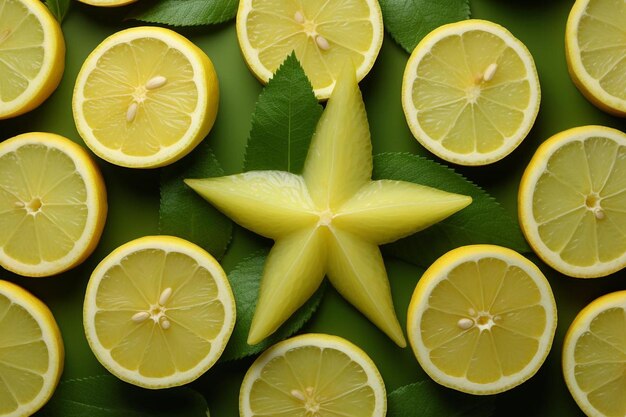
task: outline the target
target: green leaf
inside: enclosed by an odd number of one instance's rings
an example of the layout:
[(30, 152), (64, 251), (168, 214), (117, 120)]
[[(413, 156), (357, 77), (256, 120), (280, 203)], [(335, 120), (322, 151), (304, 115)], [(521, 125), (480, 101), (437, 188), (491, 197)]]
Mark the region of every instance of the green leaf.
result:
[(279, 341), (289, 337), (299, 330), (312, 316), (318, 307), (322, 298), (324, 290), (324, 283), (316, 292), (276, 333), (257, 345), (247, 345), (248, 334), (257, 302), (260, 284), (267, 253), (261, 253), (242, 260), (228, 275), (229, 280), (235, 297), (237, 310), (237, 320), (233, 333), (225, 350), (220, 360), (233, 360), (256, 354)]
[(141, 3), (134, 9), (129, 18), (147, 22), (164, 24), (174, 26), (195, 26), (221, 23), (233, 19), (235, 16), (238, 8), (239, 0), (161, 0), (157, 1), (149, 0)]
[(70, 0), (44, 0), (44, 2), (48, 8), (58, 21), (62, 22), (68, 11), (71, 3)]
[(530, 251), (519, 227), (517, 220), (512, 216), (486, 192), (449, 168), (422, 157), (406, 153), (386, 153), (374, 156), (374, 177), (412, 182), (455, 193), (471, 196), (473, 200), (471, 205), (441, 222), (413, 235), (384, 247), (384, 252), (416, 265), (427, 267), (440, 256), (452, 249), (464, 245), (485, 243), (505, 246), (522, 253)]
[(222, 176), (224, 173), (212, 151), (206, 144), (202, 143), (189, 155), (177, 163), (162, 169), (161, 174), (160, 227), (160, 233), (174, 235), (192, 241), (202, 247), (218, 259), (222, 257), (231, 239), (232, 233), (232, 221), (204, 200), (196, 193), (184, 184), (183, 179), (192, 178), (205, 178)]
[(411, 53), (420, 41), (431, 31), (442, 25), (470, 18), (469, 0), (379, 0), (382, 9), (385, 27), (391, 35), (407, 52)]
[(60, 383), (50, 402), (36, 415), (42, 417), (82, 417), (86, 416), (95, 417), (206, 417), (208, 408), (204, 396), (189, 388), (178, 388), (156, 391), (146, 390), (124, 383), (115, 377), (110, 375), (99, 376), (67, 380)]
[(389, 394), (388, 399), (388, 408), (387, 417), (489, 417), (494, 415), (495, 409), (495, 402), (493, 396), (474, 396), (454, 391), (437, 385), (429, 381), (422, 381), (417, 383), (401, 387)]
[(322, 112), (322, 107), (318, 102), (313, 92), (312, 86), (295, 55), (291, 54), (283, 63), (260, 95), (252, 120), (252, 126), (247, 146), (244, 165), (244, 170), (279, 170), (298, 173), (302, 170), (312, 136)]

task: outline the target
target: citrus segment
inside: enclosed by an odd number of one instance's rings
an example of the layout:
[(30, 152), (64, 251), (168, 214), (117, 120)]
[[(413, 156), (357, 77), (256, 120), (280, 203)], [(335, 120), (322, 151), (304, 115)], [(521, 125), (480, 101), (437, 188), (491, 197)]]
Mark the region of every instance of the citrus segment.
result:
[(624, 371), (626, 364), (626, 291), (621, 291), (600, 297), (582, 310), (573, 321), (565, 337), (563, 352), (563, 372), (568, 388), (578, 405), (589, 417), (626, 416), (626, 398), (624, 394), (626, 387), (626, 375)]
[(5, 281), (0, 281), (0, 417), (18, 417), (32, 415), (50, 399), (56, 387), (63, 369), (64, 351), (60, 331), (50, 311), (42, 302), (20, 287)]
[(373, 66), (382, 44), (383, 32), (382, 14), (377, 1), (371, 0), (331, 0), (323, 2), (280, 0), (244, 0), (240, 2), (237, 18), (237, 32), (240, 46), (247, 63), (257, 78), (266, 83), (288, 55), (294, 51), (312, 83), (316, 96), (320, 99), (327, 99), (333, 90), (337, 76), (345, 63), (352, 63), (357, 70), (358, 81), (364, 78)]
[(385, 388), (381, 377), (373, 362), (361, 349), (344, 339), (334, 336), (319, 334), (307, 334), (289, 339), (273, 346), (257, 359), (248, 371), (242, 384), (240, 396), (240, 412), (242, 417), (264, 416), (373, 417), (383, 417), (386, 412)]
[(626, 116), (626, 79), (623, 75), (626, 71), (626, 3), (620, 0), (578, 0), (574, 5), (569, 16), (566, 29), (566, 54), (569, 71), (575, 84), (590, 101), (601, 109), (619, 116)]
[(84, 307), (84, 326), (89, 343), (99, 361), (116, 376), (132, 384), (153, 389), (181, 385), (195, 380), (213, 365), (222, 353), (234, 327), (235, 315), (234, 299), (225, 274), (216, 260), (198, 246), (178, 238), (166, 236), (154, 236), (137, 239), (121, 246), (104, 259), (92, 274), (87, 290)]
[(522, 228), (531, 246), (544, 261), (564, 274), (576, 277), (598, 277), (607, 275), (624, 267), (626, 262), (626, 135), (616, 130), (598, 126), (587, 126), (564, 131), (547, 140), (538, 150), (524, 173), (519, 192), (519, 215)]
[(476, 245), (459, 248), (449, 252), (437, 260), (425, 273), (418, 283), (409, 306), (408, 321), (408, 335), (413, 350), (422, 367), (433, 379), (441, 384), (464, 392), (481, 395), (502, 392), (517, 386), (535, 374), (545, 359), (550, 349), (556, 327), (556, 305), (548, 282), (536, 266), (512, 250), (490, 245)]
[(99, 156), (110, 162), (121, 166), (150, 168), (166, 165), (179, 159), (188, 153), (208, 134), (215, 120), (219, 98), (217, 77), (211, 61), (201, 50), (184, 37), (168, 29), (149, 27), (138, 27), (118, 32), (105, 40), (92, 52), (83, 65), (78, 77), (73, 96), (74, 117), (78, 130), (88, 146)]
[(28, 133), (7, 140), (0, 144), (0, 265), (16, 273), (29, 276), (47, 276), (59, 273), (78, 265), (87, 258), (96, 247), (103, 229), (107, 211), (106, 190), (97, 166), (83, 148), (68, 139), (50, 133)]
[(34, 109), (50, 96), (60, 82), (64, 69), (65, 45), (62, 32), (59, 24), (40, 0), (0, 0), (0, 119), (17, 116)]
[(480, 20), (469, 20), (441, 26), (425, 37), (414, 50), (405, 69), (402, 90), (403, 107), (408, 124), (414, 136), (424, 147), (445, 160), (464, 165), (482, 165), (492, 163), (503, 158), (515, 149), (530, 131), (538, 112), (540, 99), (540, 91), (537, 73), (532, 56), (523, 44), (504, 28), (491, 22)]

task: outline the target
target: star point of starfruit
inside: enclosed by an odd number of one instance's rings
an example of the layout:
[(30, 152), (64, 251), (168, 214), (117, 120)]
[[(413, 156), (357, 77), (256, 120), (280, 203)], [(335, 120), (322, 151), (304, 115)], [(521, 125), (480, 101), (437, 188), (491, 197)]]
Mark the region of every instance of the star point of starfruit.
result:
[(265, 264), (258, 301), (248, 338), (250, 344), (258, 343), (276, 331), (315, 292), (326, 275), (337, 291), (402, 348), (407, 345), (394, 309), (388, 279), (379, 246), (412, 234), (448, 217), (471, 203), (470, 197), (450, 193), (412, 183), (388, 180), (372, 180), (372, 149), (366, 111), (353, 69), (347, 67), (342, 73), (319, 121), (309, 149), (302, 175), (279, 171), (254, 171), (224, 177), (185, 181), (191, 188), (241, 226), (275, 241)]

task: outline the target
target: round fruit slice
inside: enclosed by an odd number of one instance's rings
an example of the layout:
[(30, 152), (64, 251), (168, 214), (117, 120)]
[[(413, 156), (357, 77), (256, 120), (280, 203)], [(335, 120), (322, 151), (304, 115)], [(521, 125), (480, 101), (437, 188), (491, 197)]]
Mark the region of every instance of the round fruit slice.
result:
[(565, 338), (563, 350), (563, 372), (568, 389), (581, 409), (590, 417), (621, 417), (626, 415), (626, 334), (626, 291), (620, 291), (598, 298), (581, 311), (571, 325)]
[(194, 244), (179, 238), (168, 236), (148, 236), (129, 242), (116, 249), (99, 264), (91, 276), (86, 293), (84, 307), (84, 325), (88, 342), (99, 361), (112, 373), (124, 381), (147, 388), (156, 389), (182, 385), (195, 380), (209, 369), (221, 355), (233, 330), (235, 321), (235, 301), (226, 276), (218, 262), (208, 253)]
[(45, 304), (23, 289), (11, 283), (0, 280), (0, 417), (20, 417), (32, 415), (50, 399), (58, 383), (63, 369), (64, 355), (63, 341), (58, 327), (52, 314)]
[(381, 48), (383, 36), (383, 22), (380, 7), (376, 0), (333, 0), (321, 1), (299, 0), (242, 0), (239, 4), (236, 26), (240, 47), (248, 66), (259, 80), (266, 84), (288, 55), (294, 51), (312, 84), (317, 99), (326, 99), (330, 97), (338, 75), (345, 63), (352, 63), (356, 69), (358, 82), (370, 72)]
[(270, 348), (257, 359), (248, 371), (242, 384), (240, 395), (240, 413), (242, 417), (264, 416), (371, 417), (383, 417), (386, 413), (386, 396), (383, 380), (372, 360), (359, 348), (343, 338), (322, 334), (306, 334), (283, 341)]
[(40, 0), (0, 0), (0, 120), (23, 114), (35, 108), (45, 101), (57, 87), (64, 71), (65, 47), (62, 31), (59, 24)]
[(50, 276), (67, 270), (83, 262), (93, 251), (99, 241), (105, 222), (107, 210), (106, 190), (98, 168), (89, 155), (83, 148), (66, 138), (48, 133), (26, 133), (0, 143), (0, 266), (19, 274), (29, 276)]
[(606, 276), (626, 266), (626, 135), (616, 130), (599, 126), (586, 126), (565, 131), (555, 135), (540, 146), (523, 175), (519, 191), (519, 217), (523, 232), (536, 253), (548, 264), (562, 273), (573, 277), (590, 278)]
[(115, 7), (127, 5), (135, 2), (138, 0), (78, 0), (80, 2), (94, 6), (105, 7)]
[(540, 88), (534, 61), (528, 49), (506, 29), (494, 23), (481, 20), (468, 20), (443, 26), (433, 31), (421, 41), (411, 55), (405, 70), (402, 89), (402, 104), (408, 124), (414, 136), (422, 145), (442, 159), (462, 165), (484, 165), (498, 161), (513, 151), (527, 135), (535, 121), (540, 103)]
[(574, 82), (581, 92), (595, 105), (601, 109), (618, 116), (626, 117), (626, 63), (626, 2), (618, 0), (577, 0), (572, 9), (568, 19), (566, 30), (566, 54), (569, 71)]
[(463, 392), (481, 395), (500, 393), (519, 385), (534, 375), (543, 363), (551, 347), (557, 323), (556, 306), (549, 283), (539, 269), (531, 262), (512, 250), (492, 245), (473, 245), (452, 250), (437, 260), (425, 273), (418, 283), (409, 306), (408, 319), (408, 336), (414, 352), (423, 369), (438, 383)]
[(73, 97), (74, 118), (78, 130), (88, 146), (99, 156), (114, 164), (127, 167), (152, 168), (166, 165), (179, 159), (188, 153), (208, 134), (215, 120), (219, 101), (218, 81), (213, 65), (204, 52), (184, 37), (171, 30), (154, 27), (140, 27), (121, 31), (104, 40), (87, 58), (78, 76)]

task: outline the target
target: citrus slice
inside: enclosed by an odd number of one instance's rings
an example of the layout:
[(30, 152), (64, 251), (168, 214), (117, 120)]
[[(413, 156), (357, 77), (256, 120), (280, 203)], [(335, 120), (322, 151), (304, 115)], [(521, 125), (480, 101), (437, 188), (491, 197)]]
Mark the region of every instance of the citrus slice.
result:
[(581, 92), (595, 105), (603, 110), (619, 116), (626, 117), (626, 78), (624, 74), (626, 70), (626, 2), (618, 0), (577, 0), (572, 9), (567, 22), (566, 31), (566, 57), (570, 74), (574, 82)]
[(417, 45), (406, 66), (402, 88), (402, 103), (407, 122), (415, 138), (430, 151), (444, 160), (463, 165), (484, 165), (498, 161), (513, 151), (527, 135), (535, 121), (540, 105), (540, 89), (537, 73), (533, 59), (527, 48), (506, 29), (494, 23), (482, 20), (468, 20), (442, 26), (429, 34)]
[(499, 393), (519, 385), (534, 375), (543, 363), (551, 347), (557, 323), (556, 306), (549, 283), (541, 272), (533, 263), (512, 250), (492, 245), (473, 245), (455, 249), (442, 256), (426, 271), (416, 286), (408, 311), (408, 336), (414, 352), (423, 369), (438, 383), (463, 392), (482, 395)]
[(32, 415), (50, 399), (58, 383), (63, 369), (64, 355), (63, 341), (58, 327), (52, 314), (45, 304), (23, 289), (9, 282), (0, 280), (0, 417), (20, 417)]
[(376, 0), (330, 0), (324, 1), (294, 0), (242, 0), (239, 4), (236, 25), (239, 44), (247, 64), (256, 77), (264, 83), (268, 82), (285, 58), (294, 51), (312, 84), (317, 99), (328, 99), (331, 94), (340, 71), (346, 62), (355, 65), (358, 82), (364, 78), (370, 71), (379, 53), (383, 38), (383, 22), (380, 7)]
[(45, 101), (57, 87), (64, 71), (65, 45), (60, 25), (40, 0), (0, 0), (0, 120), (23, 114), (35, 108)]
[(115, 7), (127, 5), (135, 2), (138, 0), (78, 0), (80, 2), (94, 6), (103, 7)]
[(127, 167), (148, 168), (163, 166), (178, 160), (188, 153), (208, 134), (215, 120), (219, 101), (218, 81), (213, 65), (204, 52), (184, 37), (168, 29), (153, 27), (139, 27), (118, 32), (104, 40), (87, 58), (78, 76), (74, 91), (73, 100), (74, 119), (78, 130), (85, 142), (97, 155), (114, 164)]
[(600, 297), (591, 303), (580, 312), (572, 323), (565, 338), (563, 350), (563, 372), (568, 389), (581, 409), (590, 417), (622, 417), (626, 415), (626, 328), (626, 291), (620, 291)]
[(242, 384), (240, 395), (240, 413), (242, 417), (264, 416), (369, 417), (383, 417), (386, 413), (386, 399), (385, 388), (382, 378), (373, 362), (360, 348), (340, 337), (322, 334), (305, 334), (281, 342), (270, 348), (255, 361), (248, 371)]
[(548, 264), (562, 273), (575, 277), (589, 278), (605, 276), (626, 266), (626, 135), (619, 131), (601, 126), (586, 126), (561, 132), (543, 143), (536, 152), (523, 175), (519, 191), (519, 217), (523, 232), (536, 253)]
[(235, 319), (235, 302), (226, 275), (217, 261), (208, 253), (194, 244), (179, 238), (168, 236), (148, 236), (131, 241), (117, 248), (101, 262), (93, 272), (87, 288), (84, 305), (84, 326), (88, 341), (98, 360), (112, 373), (126, 382), (151, 389), (165, 388), (189, 383), (205, 373), (220, 357), (233, 330)]
[(67, 270), (81, 263), (92, 253), (99, 241), (105, 222), (107, 210), (106, 190), (98, 168), (89, 155), (83, 148), (66, 138), (48, 133), (26, 133), (0, 143), (0, 266), (19, 274), (29, 276), (50, 276)]

